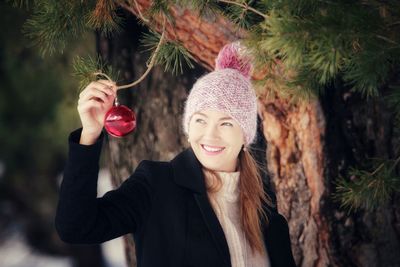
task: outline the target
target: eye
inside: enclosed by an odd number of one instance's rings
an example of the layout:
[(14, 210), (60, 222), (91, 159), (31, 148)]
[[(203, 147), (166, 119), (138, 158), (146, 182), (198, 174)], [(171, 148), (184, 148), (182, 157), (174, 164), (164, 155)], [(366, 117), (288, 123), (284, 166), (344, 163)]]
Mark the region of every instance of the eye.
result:
[(223, 123), (222, 124), (222, 125), (227, 126), (233, 126), (233, 124), (229, 122), (225, 122)]
[(195, 119), (195, 122), (198, 123), (204, 124), (205, 122), (203, 119), (199, 118)]

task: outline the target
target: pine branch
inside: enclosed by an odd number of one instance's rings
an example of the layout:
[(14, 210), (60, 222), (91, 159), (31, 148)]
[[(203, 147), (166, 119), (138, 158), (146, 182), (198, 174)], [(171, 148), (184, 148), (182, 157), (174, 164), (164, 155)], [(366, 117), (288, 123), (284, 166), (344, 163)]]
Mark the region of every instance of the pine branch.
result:
[(373, 160), (374, 170), (370, 172), (353, 168), (351, 168), (349, 172), (350, 180), (349, 180), (341, 176), (336, 184), (336, 191), (333, 196), (333, 199), (341, 203), (341, 207), (346, 209), (350, 212), (361, 209), (372, 210), (386, 203), (390, 199), (394, 192), (400, 192), (400, 176), (396, 175), (395, 168), (400, 161), (400, 157), (395, 160), (387, 161), (389, 160), (377, 159)]
[(88, 7), (82, 4), (78, 1), (74, 1), (38, 0), (34, 5), (32, 18), (28, 19), (24, 26), (24, 31), (32, 40), (34, 45), (38, 46), (40, 48), (42, 55), (58, 52), (62, 53), (65, 48), (67, 43), (72, 39), (77, 38), (85, 30), (85, 21), (81, 18), (85, 17), (88, 11)]
[(219, 6), (217, 1), (211, 0), (205, 0), (207, 1), (201, 0), (175, 0), (174, 3), (179, 6), (183, 8), (186, 8), (193, 11), (198, 12), (199, 16), (204, 18), (210, 13), (214, 13), (216, 14), (221, 12), (220, 6)]
[[(320, 2), (309, 9), (305, 8), (313, 1), (305, 1), (282, 8), (287, 3), (282, 1), (279, 9), (270, 4), (263, 7), (268, 9), (268, 19), (259, 23), (256, 30), (251, 30), (257, 34), (251, 34), (252, 43), (259, 48), (254, 57), (258, 59), (266, 54), (273, 60), (281, 60), (288, 70), (307, 75), (300, 76), (294, 81), (290, 81), (300, 86), (303, 81), (310, 85), (319, 84), (319, 88), (324, 88), (340, 76), (356, 91), (367, 97), (378, 95), (379, 90), (387, 83), (388, 73), (398, 62), (400, 55), (398, 42), (400, 38), (398, 31), (387, 32), (386, 24), (393, 23), (382, 18), (379, 13), (356, 4)], [(313, 92), (323, 92), (318, 89)], [(309, 76), (308, 80), (303, 78)]]
[(156, 59), (163, 44), (164, 44), (165, 32), (166, 23), (166, 19), (164, 16), (163, 28), (163, 32), (153, 53), (148, 64), (148, 67), (146, 71), (139, 79), (132, 83), (125, 85), (116, 87), (119, 89), (122, 89), (132, 87), (140, 83), (149, 73), (151, 69), (152, 69), (156, 62)]
[(90, 14), (87, 20), (88, 26), (94, 29), (98, 29), (105, 35), (110, 35), (114, 33), (117, 33), (121, 31), (120, 25), (121, 23), (121, 19), (116, 13), (117, 6), (115, 0), (97, 0), (95, 8)]
[[(242, 5), (233, 5), (231, 4), (226, 6), (228, 7), (224, 8), (223, 9), (223, 15), (227, 17), (228, 19), (234, 23), (240, 28), (247, 29), (245, 30), (250, 30), (252, 26), (256, 25), (259, 21), (260, 16), (256, 13), (252, 12), (251, 13), (249, 4), (245, 3), (243, 5), (245, 5), (249, 8), (243, 8)], [(224, 1), (220, 1), (218, 2), (222, 2)]]
[[(102, 62), (100, 58), (94, 59), (90, 57), (84, 59), (79, 56), (75, 58), (73, 65), (74, 69), (74, 73), (80, 80), (80, 88), (83, 89), (86, 85), (92, 81), (96, 80), (100, 77), (105, 78), (110, 81), (117, 81), (111, 77), (116, 77), (113, 72), (112, 69)], [(132, 87), (138, 84), (148, 75), (152, 68), (155, 64), (158, 54), (164, 42), (165, 34), (165, 28), (166, 20), (164, 17), (163, 33), (159, 39), (154, 51), (153, 52), (149, 62), (148, 67), (145, 73), (137, 80), (131, 83), (124, 85), (118, 85), (117, 88), (118, 90)]]
[(239, 6), (244, 14), (245, 13), (248, 11), (250, 11), (264, 18), (264, 19), (268, 19), (268, 15), (264, 14), (258, 10), (250, 6), (249, 5), (246, 1), (240, 1), (222, 0), (217, 0), (220, 2), (229, 4)]
[[(262, 80), (268, 82), (275, 78), (282, 94), (298, 99), (320, 93), (337, 78), (341, 78), (356, 91), (367, 97), (378, 95), (381, 88), (388, 85), (390, 72), (400, 64), (400, 31), (399, 27), (400, 15), (400, 3), (392, 1), (387, 3), (373, 2), (320, 1), (304, 0), (294, 2), (287, 0), (277, 1), (259, 0), (155, 0), (145, 13), (140, 12), (141, 17), (148, 27), (152, 27), (152, 18), (156, 15), (162, 15), (174, 24), (170, 10), (171, 5), (189, 6), (199, 11), (200, 15), (224, 10), (224, 14), (239, 27), (247, 29), (250, 34), (247, 41), (258, 66), (267, 65), (277, 61), (283, 62), (288, 73), (295, 73), (290, 78), (271, 75)], [(128, 8), (139, 4), (135, 1), (120, 0), (74, 1), (39, 0), (35, 2), (34, 15), (27, 23), (26, 30), (45, 54), (63, 50), (68, 41), (80, 35), (88, 26), (97, 28), (106, 33), (117, 32), (119, 20), (115, 13), (116, 6), (124, 5)], [(176, 73), (183, 71), (183, 63), (190, 65), (190, 54), (178, 43), (167, 42), (162, 45), (155, 64), (164, 64), (166, 69)], [(13, 2), (25, 2), (21, 0)]]
[(79, 91), (83, 90), (90, 82), (95, 81), (99, 79), (99, 73), (105, 74), (110, 79), (114, 81), (118, 81), (119, 73), (112, 69), (109, 65), (102, 61), (100, 57), (93, 58), (89, 56), (85, 58), (78, 56), (74, 58), (73, 65), (73, 74), (79, 81)]
[(169, 9), (169, 6), (174, 3), (173, 2), (169, 0), (153, 0), (152, 3), (152, 4), (148, 10), (147, 9), (144, 15), (146, 18), (150, 18), (150, 19), (156, 16), (161, 16), (165, 17), (168, 21), (172, 22), (175, 20), (174, 19)]
[[(155, 59), (155, 64), (164, 66), (165, 71), (171, 71), (174, 75), (183, 74), (183, 63), (185, 63), (188, 67), (193, 68), (194, 66), (192, 62), (193, 58), (187, 50), (183, 46), (176, 42), (165, 42), (160, 48)], [(141, 41), (141, 45), (147, 48), (146, 51), (154, 51), (159, 43), (160, 35), (155, 32), (150, 32), (149, 34), (145, 34)]]
[(67, 44), (72, 40), (77, 39), (86, 31), (90, 29), (95, 29), (105, 34), (109, 34), (120, 31), (121, 18), (117, 16), (116, 11), (117, 6), (113, 0), (82, 1), (39, 0), (34, 2), (33, 11), (33, 15), (26, 22), (24, 26), (24, 31), (26, 35), (32, 39), (33, 44), (40, 48), (42, 55), (51, 54), (58, 52), (62, 53), (65, 49)]
[[(76, 65), (75, 69), (76, 74), (81, 76), (81, 80), (87, 83), (94, 77), (104, 77), (113, 83), (114, 80), (108, 75), (101, 70), (101, 66), (99, 71), (94, 70), (94, 66), (99, 65), (99, 61), (94, 62), (92, 59), (86, 62), (82, 60), (78, 59)], [(163, 28), (163, 32), (153, 53), (150, 59), (147, 70), (145, 72), (140, 78), (133, 82), (128, 84), (122, 85), (117, 85), (117, 90), (133, 87), (141, 82), (148, 75), (155, 64), (158, 54), (164, 42), (165, 36), (166, 19), (164, 16)]]
[(32, 7), (33, 1), (31, 0), (7, 0), (5, 1), (12, 4), (12, 6), (21, 8), (25, 8), (28, 9), (31, 5)]
[(392, 63), (392, 55), (383, 49), (381, 42), (370, 40), (368, 44), (363, 45), (363, 50), (351, 56), (344, 70), (343, 79), (357, 91), (366, 97), (371, 97), (378, 96), (379, 90), (389, 76), (391, 68), (393, 68)]

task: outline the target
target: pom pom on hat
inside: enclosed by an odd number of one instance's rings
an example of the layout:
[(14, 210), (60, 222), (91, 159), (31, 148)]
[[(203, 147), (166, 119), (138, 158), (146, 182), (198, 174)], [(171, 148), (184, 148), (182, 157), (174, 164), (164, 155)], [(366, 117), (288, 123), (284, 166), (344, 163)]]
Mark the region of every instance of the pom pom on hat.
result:
[(246, 146), (252, 143), (255, 139), (257, 126), (257, 98), (250, 82), (250, 76), (251, 64), (249, 58), (244, 55), (243, 47), (237, 42), (226, 45), (222, 48), (216, 60), (216, 69), (198, 79), (191, 90), (186, 102), (183, 117), (183, 128), (186, 134), (189, 135), (189, 127), (190, 121), (194, 113), (208, 109), (217, 110), (226, 114), (233, 118), (240, 126), (243, 132), (245, 138), (244, 143)]
[(239, 42), (235, 42), (226, 45), (221, 49), (216, 59), (215, 69), (217, 70), (229, 68), (238, 70), (241, 74), (247, 78), (250, 78), (251, 65), (250, 58), (244, 54), (244, 49)]

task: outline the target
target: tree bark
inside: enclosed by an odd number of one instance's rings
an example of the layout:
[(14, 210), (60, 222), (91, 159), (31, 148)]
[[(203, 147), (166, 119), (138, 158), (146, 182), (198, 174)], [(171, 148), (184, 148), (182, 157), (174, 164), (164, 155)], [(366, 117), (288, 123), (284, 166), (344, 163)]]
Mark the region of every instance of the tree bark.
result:
[[(174, 19), (173, 25), (167, 21), (166, 30), (166, 39), (179, 41), (190, 52), (199, 65), (211, 71), (214, 67), (214, 61), (219, 51), (227, 42), (242, 38), (246, 35), (245, 31), (234, 27), (234, 25), (222, 17), (210, 12), (206, 13), (203, 17), (199, 17), (198, 14), (192, 11), (174, 6), (169, 9)], [(137, 6), (133, 4), (131, 6), (122, 4), (123, 8), (140, 18), (150, 6), (152, 2), (148, 0), (135, 0)], [(163, 18), (157, 17), (151, 17), (152, 27), (161, 33), (163, 26)]]
[[(265, 156), (270, 176), (278, 201), (278, 210), (288, 219), (294, 255), (298, 266), (400, 266), (399, 248), (400, 220), (400, 211), (395, 201), (400, 197), (396, 195), (392, 202), (374, 212), (363, 211), (347, 214), (332, 198), (335, 180), (341, 175), (345, 175), (349, 167), (362, 162), (368, 156), (391, 156), (394, 144), (399, 140), (392, 136), (392, 118), (382, 102), (370, 104), (350, 94), (346, 88), (330, 88), (331, 93), (306, 103), (291, 103), (278, 97), (271, 99), (267, 93), (269, 88), (259, 95), (259, 112), (264, 140), (267, 144)], [(137, 112), (138, 127), (135, 133), (123, 139), (110, 138), (108, 143), (109, 157), (116, 186), (129, 176), (141, 159), (168, 160), (188, 145), (180, 126), (183, 104), (188, 92), (194, 81), (204, 70), (199, 68), (185, 73), (185, 77), (173, 77), (156, 67), (149, 77), (136, 88), (122, 92), (124, 101)], [(167, 25), (167, 38), (179, 41), (190, 51), (200, 65), (209, 70), (213, 69), (215, 56), (223, 45), (247, 34), (237, 30), (225, 19), (216, 14), (209, 14), (201, 19), (195, 12), (173, 7), (172, 12), (177, 25)], [(134, 80), (144, 72), (146, 59), (137, 54), (137, 33), (144, 30), (135, 23), (128, 23), (123, 35), (110, 39), (99, 39), (99, 51), (118, 69), (123, 70), (124, 80)], [(137, 0), (138, 7), (122, 5), (126, 11), (139, 17), (150, 5), (149, 0)], [(155, 18), (156, 30), (161, 31), (161, 19)], [(134, 256), (131, 252), (129, 266), (135, 266)], [(134, 251), (132, 247), (133, 242), (129, 241), (128, 252)]]

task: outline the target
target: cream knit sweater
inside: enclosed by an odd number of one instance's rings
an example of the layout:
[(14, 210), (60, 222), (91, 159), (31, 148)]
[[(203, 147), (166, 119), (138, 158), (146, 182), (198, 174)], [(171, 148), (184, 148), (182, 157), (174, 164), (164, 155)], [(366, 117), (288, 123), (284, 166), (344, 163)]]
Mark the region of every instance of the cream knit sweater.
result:
[(222, 227), (228, 244), (232, 267), (270, 267), (269, 259), (266, 250), (264, 255), (257, 253), (253, 254), (241, 226), (240, 221), (238, 201), (239, 191), (238, 185), (240, 172), (217, 172), (221, 178), (222, 182), (222, 188), (217, 192), (209, 195), (210, 201)]

